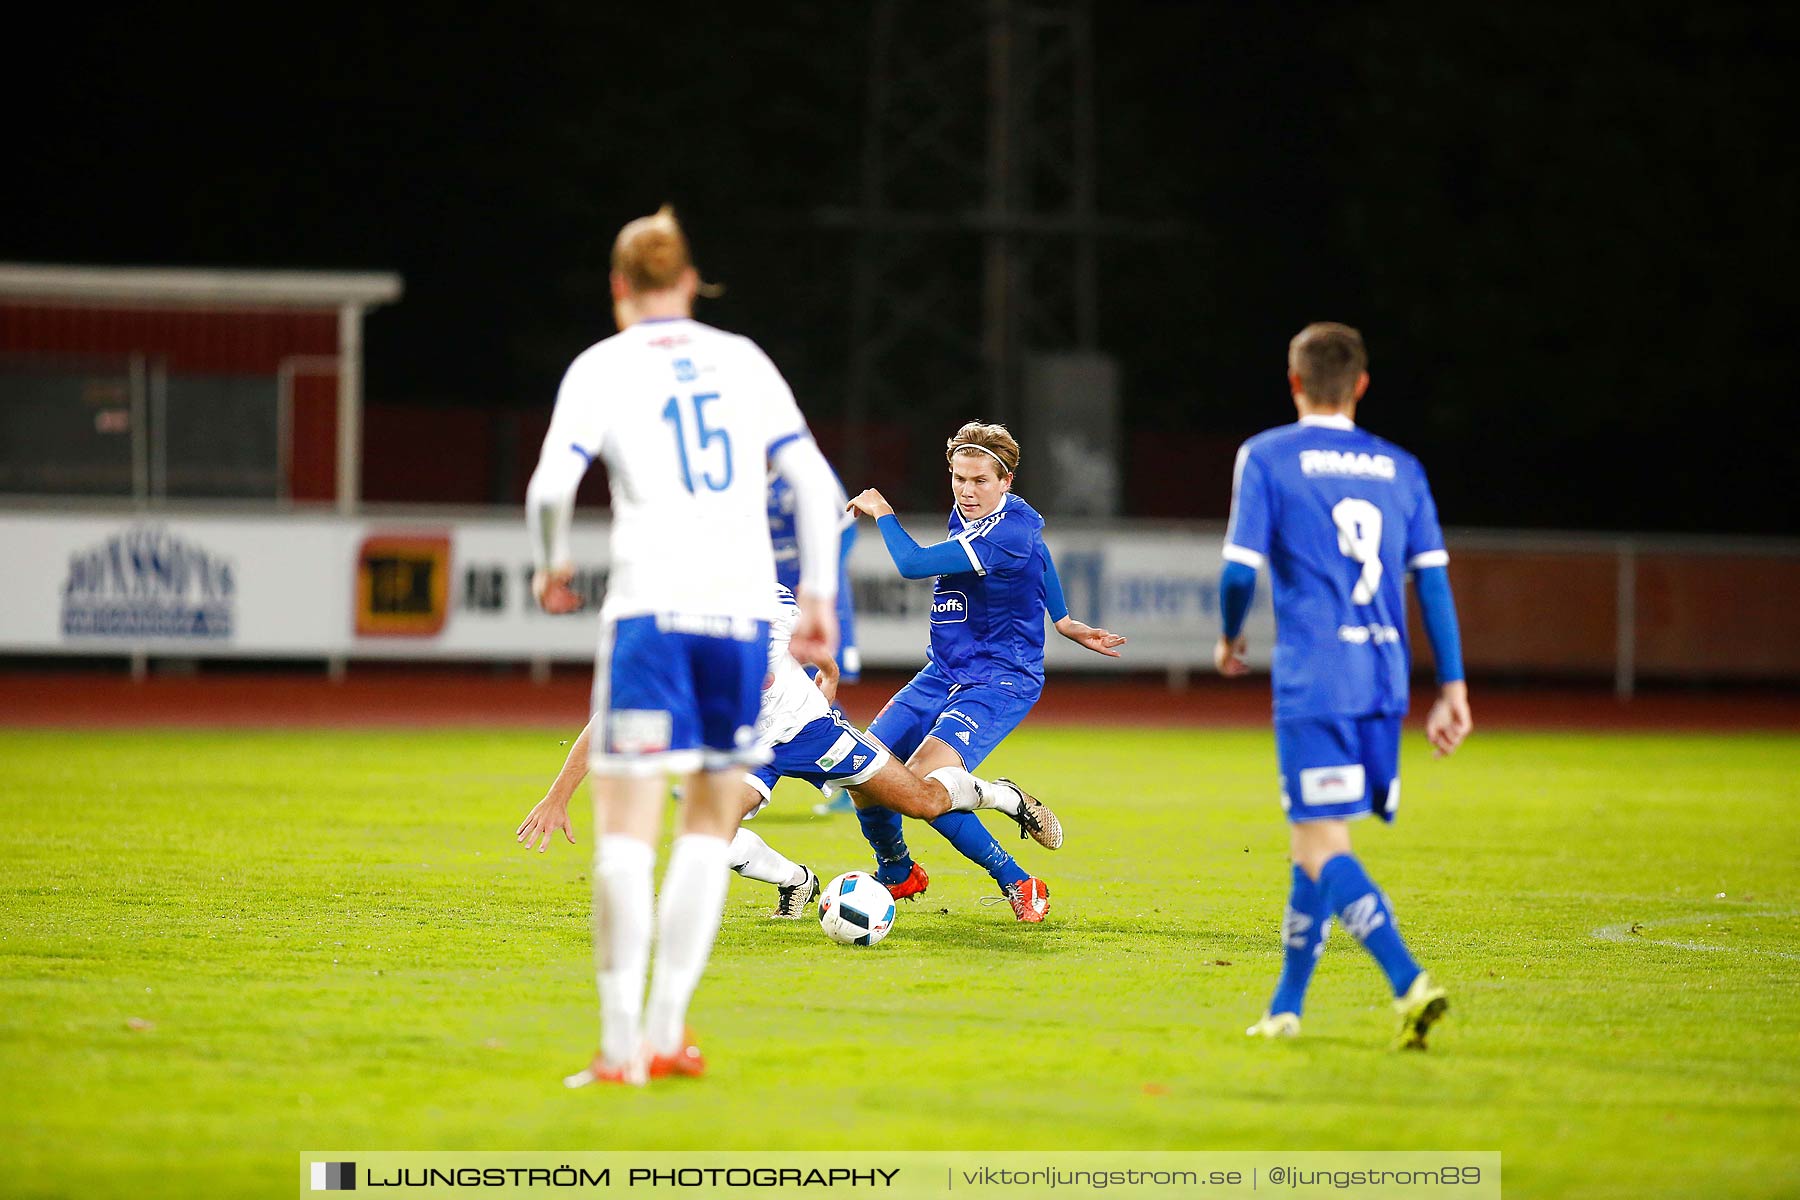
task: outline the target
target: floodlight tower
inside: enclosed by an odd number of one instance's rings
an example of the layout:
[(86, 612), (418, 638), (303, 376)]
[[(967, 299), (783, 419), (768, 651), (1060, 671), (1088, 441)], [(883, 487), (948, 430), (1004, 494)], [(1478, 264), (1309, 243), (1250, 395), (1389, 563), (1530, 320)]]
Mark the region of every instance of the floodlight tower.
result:
[[(823, 210), (823, 222), (855, 231), (851, 364), (846, 414), (853, 429), (877, 415), (909, 413), (935, 430), (978, 414), (993, 421), (1019, 418), (1026, 355), (1039, 351), (1093, 351), (1097, 345), (1096, 239), (1111, 229), (1096, 214), (1091, 0), (876, 0), (872, 14), (870, 65), (858, 208)], [(859, 476), (868, 451), (865, 438), (851, 438), (844, 466)]]

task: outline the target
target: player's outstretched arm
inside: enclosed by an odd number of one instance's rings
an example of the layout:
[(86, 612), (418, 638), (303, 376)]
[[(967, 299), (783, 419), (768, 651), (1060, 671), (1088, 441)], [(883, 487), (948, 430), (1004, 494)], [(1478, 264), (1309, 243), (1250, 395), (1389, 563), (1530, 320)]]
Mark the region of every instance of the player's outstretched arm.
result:
[(575, 843), (572, 824), (568, 814), (569, 801), (588, 772), (588, 756), (592, 723), (591, 719), (575, 741), (562, 768), (543, 799), (536, 804), (515, 832), (516, 840), (530, 848), (535, 841), (538, 852), (542, 853), (559, 829), (571, 844)]
[(1055, 628), (1065, 637), (1090, 650), (1108, 657), (1122, 658), (1119, 648), (1126, 643), (1127, 638), (1104, 629), (1088, 625), (1069, 616), (1065, 616), (1055, 623)]
[(1114, 658), (1122, 657), (1117, 648), (1125, 644), (1126, 638), (1076, 620), (1070, 614), (1057, 569), (1047, 547), (1040, 544), (1044, 564), (1045, 608), (1055, 627), (1061, 635), (1097, 653)]
[(845, 512), (867, 515), (877, 519), (886, 515), (892, 515), (894, 510), (877, 489), (867, 488), (846, 502)]
[(846, 511), (863, 513), (875, 517), (890, 557), (903, 579), (920, 579), (977, 569), (973, 561), (974, 552), (962, 541), (951, 539), (926, 547), (919, 546), (901, 524), (888, 503), (877, 489), (867, 489), (848, 502)]

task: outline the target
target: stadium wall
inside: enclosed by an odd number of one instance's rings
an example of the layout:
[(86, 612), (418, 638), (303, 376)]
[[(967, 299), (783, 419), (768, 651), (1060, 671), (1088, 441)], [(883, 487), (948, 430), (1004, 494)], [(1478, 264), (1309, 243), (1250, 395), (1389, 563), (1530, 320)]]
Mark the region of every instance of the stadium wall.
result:
[[(252, 511), (191, 507), (149, 511), (102, 507), (73, 511), (65, 504), (0, 508), (0, 655), (274, 659), (571, 662), (592, 658), (592, 617), (545, 617), (529, 601), (529, 545), (517, 514), (490, 510), (376, 510), (349, 517), (322, 508)], [(1470, 533), (1450, 537), (1451, 565), (1472, 673), (1613, 681), (1626, 694), (1641, 679), (1800, 682), (1800, 625), (1790, 614), (1800, 590), (1800, 544), (1748, 540), (1702, 543), (1672, 539)], [(1050, 638), (1053, 669), (1207, 671), (1216, 630), (1221, 525), (1061, 522), (1050, 540), (1074, 615), (1130, 636), (1128, 658), (1114, 662)], [(916, 667), (924, 655), (930, 582), (898, 579), (877, 538), (862, 537), (850, 562), (863, 657), (870, 667)], [(608, 523), (584, 514), (576, 528), (577, 589), (596, 602), (604, 590)], [(1254, 660), (1266, 665), (1274, 629), (1265, 579), (1248, 624)], [(1414, 642), (1423, 668), (1430, 656), (1415, 620)], [(909, 527), (928, 531), (938, 518), (912, 517)]]

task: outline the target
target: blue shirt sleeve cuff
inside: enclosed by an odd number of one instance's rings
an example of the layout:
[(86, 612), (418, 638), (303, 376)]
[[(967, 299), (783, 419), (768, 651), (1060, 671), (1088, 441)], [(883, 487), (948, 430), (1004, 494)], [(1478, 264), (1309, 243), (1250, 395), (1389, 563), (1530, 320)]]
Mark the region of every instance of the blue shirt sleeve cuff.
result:
[(1045, 608), (1053, 623), (1059, 622), (1070, 614), (1066, 599), (1054, 561), (1045, 546), (1044, 557)]
[(1221, 575), (1220, 586), (1220, 601), (1223, 633), (1227, 639), (1235, 639), (1240, 633), (1254, 597), (1257, 571), (1254, 567), (1240, 561), (1227, 561)]
[(1463, 680), (1465, 676), (1459, 628), (1447, 568), (1440, 566), (1426, 566), (1415, 571), (1414, 578), (1421, 618), (1435, 658), (1437, 680), (1440, 685)]
[(892, 513), (877, 519), (877, 525), (891, 558), (902, 577), (910, 579), (927, 578), (938, 575), (962, 573), (971, 569), (973, 551), (954, 539), (928, 547), (919, 547)]

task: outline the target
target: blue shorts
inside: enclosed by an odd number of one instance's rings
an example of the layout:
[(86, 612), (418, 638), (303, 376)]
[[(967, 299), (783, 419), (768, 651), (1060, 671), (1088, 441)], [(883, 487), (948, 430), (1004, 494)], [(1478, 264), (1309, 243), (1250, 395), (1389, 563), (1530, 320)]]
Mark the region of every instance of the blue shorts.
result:
[(1399, 800), (1398, 756), (1402, 718), (1398, 713), (1354, 718), (1277, 721), (1274, 728), (1282, 785), (1281, 803), (1290, 822), (1360, 817), (1372, 811), (1392, 822)]
[(776, 782), (783, 777), (798, 779), (818, 787), (828, 783), (838, 787), (852, 787), (865, 782), (876, 774), (891, 758), (888, 750), (867, 734), (855, 728), (835, 709), (830, 715), (817, 718), (806, 725), (792, 739), (773, 745), (773, 760), (745, 775), (745, 781), (761, 793), (766, 803)]
[(911, 757), (928, 735), (938, 738), (958, 753), (965, 769), (973, 771), (1027, 715), (1041, 694), (1041, 683), (1021, 676), (975, 684), (954, 684), (929, 665), (887, 703), (869, 727), (869, 732), (903, 761)]
[(769, 623), (748, 618), (694, 617), (657, 614), (603, 621), (593, 694), (593, 709), (600, 733), (590, 745), (590, 768), (597, 773), (638, 775), (718, 770), (767, 762), (767, 754), (757, 746), (754, 733), (767, 666)]

